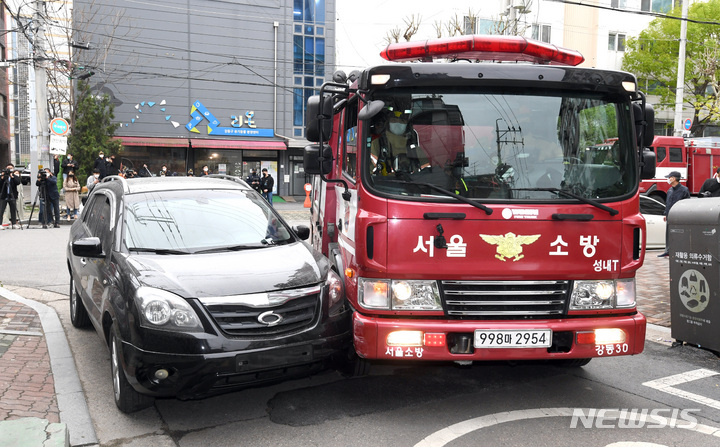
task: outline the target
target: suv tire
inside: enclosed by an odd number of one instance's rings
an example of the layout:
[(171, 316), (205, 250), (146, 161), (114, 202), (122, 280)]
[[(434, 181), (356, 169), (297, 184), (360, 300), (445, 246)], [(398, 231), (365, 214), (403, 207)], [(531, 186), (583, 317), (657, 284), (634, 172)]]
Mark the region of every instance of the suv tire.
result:
[(120, 351), (122, 346), (113, 324), (110, 329), (111, 372), (113, 384), (113, 393), (116, 406), (124, 413), (131, 413), (152, 406), (155, 399), (152, 397), (138, 393), (128, 382), (121, 364), (121, 358)]
[(86, 309), (76, 289), (72, 271), (70, 274), (70, 288), (69, 293), (71, 322), (74, 327), (79, 328), (83, 328), (90, 325), (90, 320)]

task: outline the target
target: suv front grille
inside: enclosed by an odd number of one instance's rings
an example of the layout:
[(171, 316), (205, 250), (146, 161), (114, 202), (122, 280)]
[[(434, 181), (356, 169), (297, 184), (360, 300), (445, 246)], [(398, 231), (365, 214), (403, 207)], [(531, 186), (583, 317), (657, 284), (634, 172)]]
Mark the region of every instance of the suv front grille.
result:
[[(259, 294), (245, 296), (214, 298), (201, 298), (200, 301), (223, 332), (232, 336), (247, 336), (254, 337), (283, 335), (300, 331), (312, 326), (315, 322), (320, 312), (320, 287), (306, 288), (280, 292), (287, 299), (274, 306), (271, 299), (268, 303), (267, 294)], [(261, 296), (265, 297), (261, 303), (256, 298)]]
[(566, 312), (566, 306), (569, 289), (569, 281), (441, 281), (448, 317), (456, 319), (489, 319), (532, 318), (557, 318), (563, 316)]

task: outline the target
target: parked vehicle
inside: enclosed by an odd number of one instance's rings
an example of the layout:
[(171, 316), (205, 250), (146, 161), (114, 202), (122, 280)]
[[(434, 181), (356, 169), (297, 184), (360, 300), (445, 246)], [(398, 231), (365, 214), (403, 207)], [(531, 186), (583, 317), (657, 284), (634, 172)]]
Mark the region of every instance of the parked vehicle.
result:
[[(517, 36), (470, 36), (392, 44), (380, 54), (390, 62), (347, 75), (339, 72), (307, 101), (306, 138), (313, 143), (305, 148), (304, 168), (313, 178), (312, 205), (312, 245), (327, 255), (343, 277), (348, 302), (353, 309), (353, 335), (358, 371), (364, 371), (371, 360), (475, 362), (493, 360), (548, 360), (571, 366), (584, 366), (591, 358), (639, 354), (644, 348), (646, 320), (636, 307), (635, 274), (645, 258), (641, 240), (646, 227), (638, 208), (638, 183), (654, 176), (654, 153), (642, 149), (651, 144), (654, 115), (632, 73), (577, 67), (584, 59), (578, 52)], [(437, 59), (464, 61), (444, 63)]]
[(720, 164), (720, 137), (683, 138), (671, 136), (655, 136), (653, 143), (649, 148), (656, 153), (657, 164), (656, 175), (650, 179), (644, 179), (640, 184), (640, 192), (665, 203), (669, 186), (666, 176), (673, 171), (681, 172), (682, 177), (681, 183), (687, 186), (691, 194), (698, 194), (703, 184), (706, 180), (715, 176)]
[(32, 177), (32, 171), (30, 166), (26, 166), (28, 167), (22, 167), (21, 172), (21, 179), (22, 185), (29, 185)]
[(665, 233), (667, 224), (664, 218), (665, 204), (657, 199), (640, 194), (640, 200), (639, 204), (641, 213), (645, 219), (646, 223), (646, 236), (645, 249), (661, 249), (665, 248), (666, 240), (665, 241), (666, 234)]
[(196, 178), (181, 177), (124, 179), (111, 175), (93, 189), (81, 217), (72, 225), (67, 251), (70, 280), (70, 305), (72, 325), (79, 328), (92, 324), (110, 349), (114, 396), (119, 409), (128, 413), (151, 405), (154, 397), (198, 398), (256, 384), (314, 373), (345, 353), (350, 345), (350, 313), (344, 302), (341, 280), (326, 258), (303, 241), (310, 235), (307, 226), (289, 227), (267, 202), (241, 179), (223, 176)]

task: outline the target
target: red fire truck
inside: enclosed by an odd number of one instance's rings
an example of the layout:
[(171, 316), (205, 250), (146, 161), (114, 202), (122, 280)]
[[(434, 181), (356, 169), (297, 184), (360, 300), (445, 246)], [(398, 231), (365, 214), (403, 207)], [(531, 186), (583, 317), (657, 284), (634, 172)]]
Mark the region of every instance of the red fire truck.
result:
[(669, 187), (666, 176), (673, 171), (679, 171), (683, 177), (682, 183), (687, 186), (692, 194), (698, 194), (704, 181), (714, 176), (720, 164), (720, 137), (706, 137), (687, 139), (681, 137), (665, 136), (655, 136), (651, 149), (656, 153), (657, 166), (655, 178), (642, 180), (640, 184), (640, 192), (648, 195), (664, 202), (666, 198)]
[[(381, 55), (389, 61), (418, 61), (413, 63), (389, 63), (346, 75), (338, 73), (307, 101), (306, 138), (313, 143), (304, 149), (305, 172), (315, 175), (312, 200), (312, 244), (328, 256), (343, 278), (348, 307), (352, 307), (356, 373), (363, 370), (371, 359), (453, 361), (463, 365), (483, 360), (551, 360), (580, 367), (594, 358), (642, 353), (647, 320), (635, 307), (635, 275), (643, 260), (644, 221), (639, 212), (638, 186), (641, 177), (654, 176), (654, 154), (639, 149), (651, 143), (654, 113), (639, 91), (633, 74), (575, 67), (584, 60), (578, 52), (515, 36), (467, 36), (390, 45)], [(586, 157), (591, 147), (615, 140), (604, 161)]]

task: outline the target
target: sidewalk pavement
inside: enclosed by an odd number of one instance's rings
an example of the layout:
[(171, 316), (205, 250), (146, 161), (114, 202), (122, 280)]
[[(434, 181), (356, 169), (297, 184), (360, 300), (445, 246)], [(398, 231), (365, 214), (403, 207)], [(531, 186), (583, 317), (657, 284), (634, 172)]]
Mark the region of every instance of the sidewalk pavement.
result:
[[(0, 438), (3, 447), (18, 447), (94, 445), (98, 443), (72, 356), (59, 319), (53, 308), (18, 295), (0, 285)], [(648, 319), (648, 340), (670, 344), (669, 258), (657, 258), (658, 251), (648, 251), (644, 263), (637, 275), (637, 294), (638, 308)], [(300, 202), (273, 203), (275, 207), (290, 225), (308, 224), (309, 210)]]

